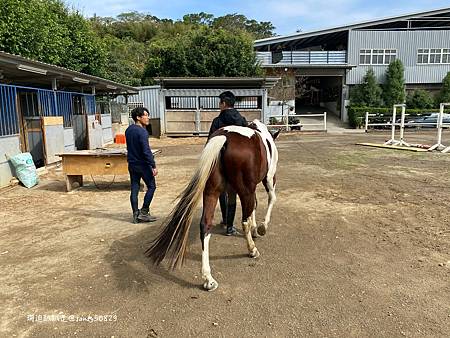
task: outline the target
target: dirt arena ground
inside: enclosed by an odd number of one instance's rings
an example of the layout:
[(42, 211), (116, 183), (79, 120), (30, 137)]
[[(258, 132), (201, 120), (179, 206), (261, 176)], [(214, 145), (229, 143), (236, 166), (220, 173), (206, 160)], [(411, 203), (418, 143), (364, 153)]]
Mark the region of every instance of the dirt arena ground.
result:
[[(356, 146), (356, 142), (382, 142), (388, 134), (373, 133), (369, 134), (306, 134), (282, 135), (278, 143), (280, 158), (278, 174), (277, 200), (268, 234), (255, 242), (262, 256), (257, 259), (248, 259), (244, 237), (223, 237), (223, 229), (217, 228), (211, 240), (211, 268), (220, 288), (210, 293), (202, 290), (200, 277), (201, 251), (198, 232), (199, 214), (191, 229), (191, 249), (186, 265), (180, 270), (170, 271), (165, 267), (153, 267), (142, 254), (173, 205), (173, 200), (189, 180), (205, 139), (175, 139), (151, 140), (152, 147), (163, 150), (157, 158), (160, 173), (157, 179), (158, 188), (152, 207), (153, 213), (161, 218), (154, 224), (130, 224), (128, 177), (117, 177), (111, 187), (99, 191), (89, 178), (85, 187), (66, 194), (62, 171), (56, 170), (44, 176), (38, 186), (30, 190), (19, 186), (0, 190), (0, 336), (5, 337), (212, 337), (449, 337), (450, 330), (450, 154), (406, 152)], [(430, 144), (435, 135), (412, 132), (407, 139)], [(260, 186), (257, 217), (260, 221), (265, 211), (266, 196)], [(112, 177), (94, 177), (98, 185), (105, 187)]]

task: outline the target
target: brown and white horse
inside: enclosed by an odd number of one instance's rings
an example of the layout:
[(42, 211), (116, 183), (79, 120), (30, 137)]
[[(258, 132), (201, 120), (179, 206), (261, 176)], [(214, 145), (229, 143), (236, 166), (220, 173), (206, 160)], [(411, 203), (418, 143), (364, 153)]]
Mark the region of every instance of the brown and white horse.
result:
[[(220, 194), (225, 191), (239, 196), (242, 208), (242, 225), (250, 257), (255, 258), (260, 255), (256, 247), (252, 237), (265, 234), (270, 220), (272, 208), (276, 199), (275, 192), (275, 175), (278, 158), (278, 153), (274, 141), (279, 132), (272, 136), (265, 125), (258, 120), (254, 120), (249, 127), (230, 126), (217, 130), (209, 140), (202, 152), (199, 165), (189, 183), (180, 195), (179, 201), (168, 217), (161, 232), (146, 251), (146, 255), (158, 264), (169, 254), (172, 269), (183, 263), (187, 247), (189, 229), (193, 218), (195, 209), (203, 194), (203, 212), (200, 225), (200, 234), (202, 245), (202, 276), (204, 280), (204, 288), (209, 291), (215, 290), (218, 286), (217, 281), (212, 277), (209, 261), (209, 244), (214, 212)], [(264, 222), (257, 228), (255, 215), (256, 205), (256, 187), (261, 181), (264, 185), (268, 194), (268, 207)]]

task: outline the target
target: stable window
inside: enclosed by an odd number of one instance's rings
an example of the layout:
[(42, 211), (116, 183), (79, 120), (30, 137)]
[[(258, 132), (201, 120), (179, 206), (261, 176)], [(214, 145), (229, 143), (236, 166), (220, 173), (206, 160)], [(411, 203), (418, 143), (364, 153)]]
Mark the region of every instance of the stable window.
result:
[(397, 53), (396, 49), (360, 49), (360, 65), (387, 65), (396, 59)]
[(196, 101), (197, 97), (195, 96), (167, 96), (165, 97), (166, 109), (177, 110), (190, 110), (195, 109), (197, 108)]
[(441, 49), (431, 49), (430, 52), (430, 57), (429, 62), (434, 64), (439, 63), (441, 63)]
[(199, 105), (200, 109), (219, 109), (219, 98), (216, 96), (201, 96), (203, 97), (199, 97)]
[(262, 105), (262, 97), (258, 96), (236, 96), (235, 108), (240, 109), (261, 109)]
[(430, 49), (418, 49), (417, 58), (417, 64), (449, 64), (450, 62), (450, 48), (432, 48)]
[(445, 47), (442, 51), (442, 63), (446, 63), (446, 64), (450, 63), (450, 48), (445, 49)]
[(396, 59), (396, 50), (392, 50), (393, 49), (389, 50), (385, 50), (384, 57), (384, 64), (389, 64)]
[(417, 63), (420, 64), (428, 64), (429, 62), (429, 49), (418, 49), (418, 54)]
[(360, 64), (363, 65), (370, 65), (371, 63), (371, 50), (366, 50), (364, 49), (360, 51)]
[(371, 64), (376, 65), (380, 65), (384, 64), (384, 50), (381, 50), (375, 49), (373, 50), (372, 51), (372, 60)]

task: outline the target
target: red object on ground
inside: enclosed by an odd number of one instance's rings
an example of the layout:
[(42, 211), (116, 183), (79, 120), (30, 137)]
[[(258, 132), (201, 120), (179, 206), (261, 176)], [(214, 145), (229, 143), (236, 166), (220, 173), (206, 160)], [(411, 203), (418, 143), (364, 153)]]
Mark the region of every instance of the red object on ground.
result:
[(126, 139), (124, 134), (118, 133), (117, 135), (116, 133), (115, 139), (115, 143), (118, 144), (126, 144)]

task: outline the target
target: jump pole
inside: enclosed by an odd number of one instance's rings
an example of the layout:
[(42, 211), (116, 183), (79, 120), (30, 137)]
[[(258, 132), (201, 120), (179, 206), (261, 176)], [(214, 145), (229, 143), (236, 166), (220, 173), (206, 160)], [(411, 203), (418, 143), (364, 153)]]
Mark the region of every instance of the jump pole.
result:
[(429, 149), (429, 151), (436, 150), (440, 150), (440, 148), (445, 148), (441, 151), (444, 153), (450, 151), (450, 146), (448, 147), (444, 146), (442, 143), (442, 135), (443, 125), (444, 107), (446, 106), (450, 106), (450, 103), (440, 103), (440, 109), (437, 122), (438, 135), (437, 138), (437, 143), (433, 145)]

